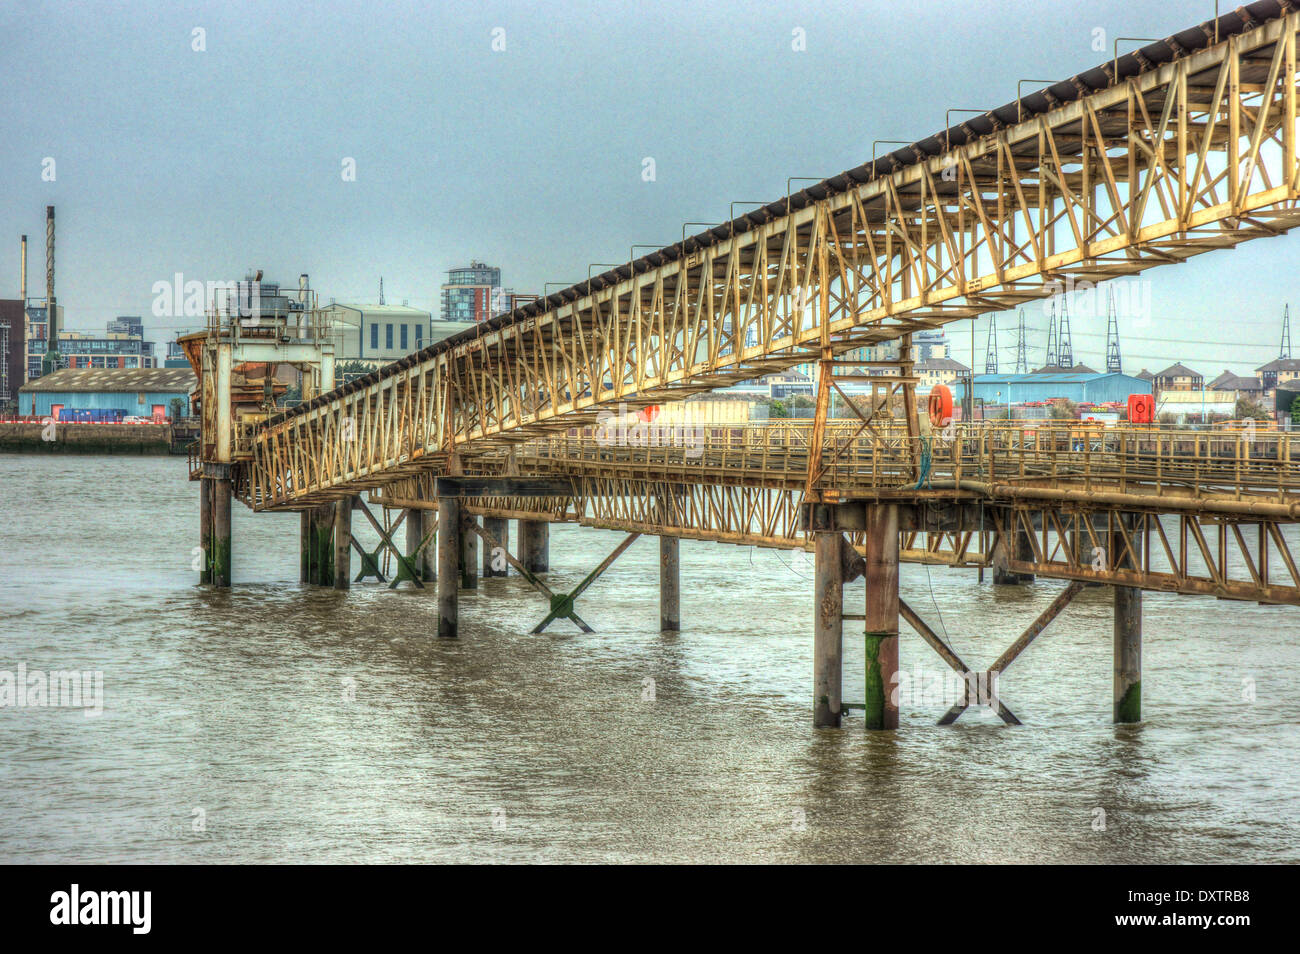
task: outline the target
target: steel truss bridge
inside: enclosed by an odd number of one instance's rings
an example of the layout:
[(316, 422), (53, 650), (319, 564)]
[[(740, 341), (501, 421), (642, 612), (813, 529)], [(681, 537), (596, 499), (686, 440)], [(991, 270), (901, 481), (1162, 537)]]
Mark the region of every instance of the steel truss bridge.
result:
[[(879, 679), (897, 670), (897, 620), (904, 617), (956, 669), (956, 657), (897, 596), (897, 561), (994, 567), (1004, 580), (1037, 575), (1073, 581), (1037, 625), (1040, 631), (1086, 581), (1116, 588), (1116, 719), (1132, 717), (1134, 608), (1143, 589), (1300, 605), (1295, 528), (1300, 508), (1300, 439), (1266, 431), (1251, 435), (1134, 426), (1080, 439), (1070, 427), (970, 424), (931, 429), (914, 401), (913, 334), (1058, 294), (1072, 282), (1101, 282), (1286, 231), (1300, 222), (1300, 169), (1296, 157), (1299, 13), (1286, 0), (1261, 0), (1026, 96), (537, 301), (278, 414), (232, 418), (228, 372), (249, 339), (236, 323), (217, 324), (186, 343), (201, 380), (204, 432), (193, 473), (204, 479), (205, 545), (218, 553), (208, 577), (229, 584), (229, 495), (256, 509), (303, 511), (304, 580), (349, 557), (351, 509), (360, 494), (409, 515), (407, 553), (379, 527), (412, 583), (437, 578), (447, 636), (456, 633), (455, 579), (467, 573), (464, 543), (513, 517), (529, 526), (516, 567), (552, 598), (552, 615), (576, 620), (572, 596), (551, 593), (540, 579), (536, 526), (559, 520), (671, 539), (674, 575), (677, 538), (812, 549), (819, 559), (814, 704), (819, 725), (839, 722), (838, 659), (841, 619), (862, 619)], [(713, 428), (702, 448), (608, 446), (593, 429), (613, 410), (659, 405), (805, 363), (818, 367), (817, 414), (808, 427)], [(871, 383), (873, 400), (848, 424), (828, 418), (831, 395), (846, 381)], [(843, 581), (859, 573), (868, 577), (868, 607), (861, 616), (836, 610)], [(899, 358), (862, 371), (845, 353), (898, 339)], [(887, 698), (866, 701), (869, 726), (897, 724)]]

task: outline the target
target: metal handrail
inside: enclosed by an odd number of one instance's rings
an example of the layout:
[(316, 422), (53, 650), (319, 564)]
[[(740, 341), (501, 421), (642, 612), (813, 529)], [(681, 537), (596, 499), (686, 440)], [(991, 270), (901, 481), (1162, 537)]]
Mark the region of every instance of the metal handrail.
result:
[[(870, 432), (839, 426), (828, 428), (821, 448), (824, 486), (851, 489), (903, 487), (916, 482), (917, 461), (929, 454), (929, 480), (967, 480), (1019, 482), (1063, 481), (1078, 489), (1132, 485), (1198, 491), (1300, 494), (1300, 433), (1230, 430), (1192, 431), (1161, 425), (1133, 425), (1106, 428), (1072, 422), (1027, 426), (1017, 422), (978, 422), (914, 438), (896, 421)], [(649, 425), (623, 433), (587, 428), (521, 445), (516, 455), (521, 466), (555, 469), (559, 466), (612, 471), (646, 469), (674, 475), (753, 475), (781, 483), (799, 482), (808, 471), (809, 443), (799, 428), (743, 425)]]

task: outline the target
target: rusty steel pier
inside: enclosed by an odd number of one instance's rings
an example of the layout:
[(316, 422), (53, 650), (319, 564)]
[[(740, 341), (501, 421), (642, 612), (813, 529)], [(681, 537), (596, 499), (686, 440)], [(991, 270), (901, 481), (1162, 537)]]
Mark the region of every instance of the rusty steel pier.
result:
[[(525, 577), (548, 602), (536, 632), (562, 619), (588, 631), (578, 599), (642, 533), (660, 538), (662, 630), (681, 628), (679, 550), (681, 539), (809, 550), (816, 566), (812, 635), (814, 724), (840, 725), (844, 623), (856, 624), (867, 651), (865, 725), (896, 728), (900, 618), (972, 687), (941, 721), (954, 722), (1089, 583), (1114, 590), (1114, 720), (1141, 719), (1141, 602), (1143, 590), (1300, 606), (1300, 437), (1285, 432), (1193, 431), (1136, 423), (1083, 433), (1071, 425), (937, 421), (916, 405), (912, 334), (1054, 295), (1069, 281), (1104, 281), (1286, 231), (1300, 222), (1300, 168), (1296, 158), (1299, 16), (1290, 3), (1262, 0), (1122, 56), (459, 334), (341, 387), (333, 387), (333, 340), (313, 304), (289, 322), (257, 326), (216, 310), (206, 330), (181, 339), (200, 380), (201, 437), (192, 454), (191, 476), (200, 482), (203, 583), (230, 585), (230, 504), (301, 513), (301, 580), (346, 589), (356, 552), (361, 574), (437, 593), (440, 637), (459, 635), (458, 591), (511, 571)], [(1058, 597), (987, 667), (972, 669), (899, 594), (899, 562), (992, 570), (999, 585), (1040, 577), (1068, 581)], [(614, 410), (648, 408), (811, 361), (818, 368), (816, 414), (808, 423), (704, 427), (700, 446), (676, 447), (669, 433), (640, 447), (605, 440), (597, 426)], [(548, 586), (550, 522), (623, 531), (627, 536), (571, 593)], [(301, 405), (278, 411), (249, 368), (294, 364), (310, 383)], [(833, 395), (847, 382), (870, 384), (873, 398), (848, 422), (828, 416)], [(862, 373), (846, 352), (894, 339), (900, 356)], [(350, 534), (356, 512), (380, 534), (380, 550), (367, 553)], [(865, 606), (845, 608), (844, 583), (865, 576)], [(1020, 720), (996, 695), (989, 704), (1008, 725)], [(380, 552), (393, 556), (393, 580), (380, 572)]]

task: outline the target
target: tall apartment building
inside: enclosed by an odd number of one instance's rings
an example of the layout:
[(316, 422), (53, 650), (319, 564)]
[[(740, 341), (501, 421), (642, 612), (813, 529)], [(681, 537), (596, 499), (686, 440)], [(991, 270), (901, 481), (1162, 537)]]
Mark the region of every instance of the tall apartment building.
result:
[(501, 273), (500, 268), (472, 261), (469, 265), (449, 270), (447, 282), (441, 286), (442, 307), (441, 316), (442, 320), (480, 322), (495, 316), (495, 308), (500, 304), (501, 286)]
[(143, 339), (143, 324), (141, 316), (118, 316), (107, 323), (106, 331), (110, 334), (120, 334), (134, 336)]
[(93, 368), (144, 369), (157, 367), (157, 358), (154, 352), (154, 343), (137, 335), (111, 332), (99, 334), (60, 330), (59, 335), (59, 352), (62, 364), (69, 368)]
[(950, 347), (944, 332), (940, 330), (916, 332), (913, 336), (913, 358), (922, 361), (927, 361), (950, 358)]
[[(38, 305), (29, 298), (26, 308), (26, 379), (30, 380), (40, 377), (42, 372), (42, 364), (46, 351), (48, 332), (47, 307), (42, 299)], [(56, 305), (59, 328), (64, 326), (64, 308)]]

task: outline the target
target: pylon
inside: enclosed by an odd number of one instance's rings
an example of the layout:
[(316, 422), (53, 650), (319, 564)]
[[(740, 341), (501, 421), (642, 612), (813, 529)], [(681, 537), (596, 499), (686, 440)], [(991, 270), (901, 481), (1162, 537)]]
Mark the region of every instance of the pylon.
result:
[(995, 374), (998, 372), (997, 349), (997, 337), (996, 316), (991, 316), (986, 349), (985, 374)]
[(1061, 296), (1061, 317), (1058, 332), (1058, 357), (1060, 366), (1067, 369), (1073, 368), (1074, 362), (1070, 337), (1068, 307), (1065, 296)]
[(1045, 358), (1045, 367), (1051, 367), (1057, 366), (1056, 310), (1056, 300), (1053, 298), (1049, 325)]
[(1022, 307), (1019, 312), (1017, 348), (1015, 370), (1015, 374), (1027, 374), (1029, 370), (1028, 365), (1026, 343), (1026, 332), (1024, 310)]
[(1117, 313), (1112, 289), (1108, 289), (1108, 317), (1106, 373), (1122, 373), (1121, 369), (1122, 365), (1119, 338)]

